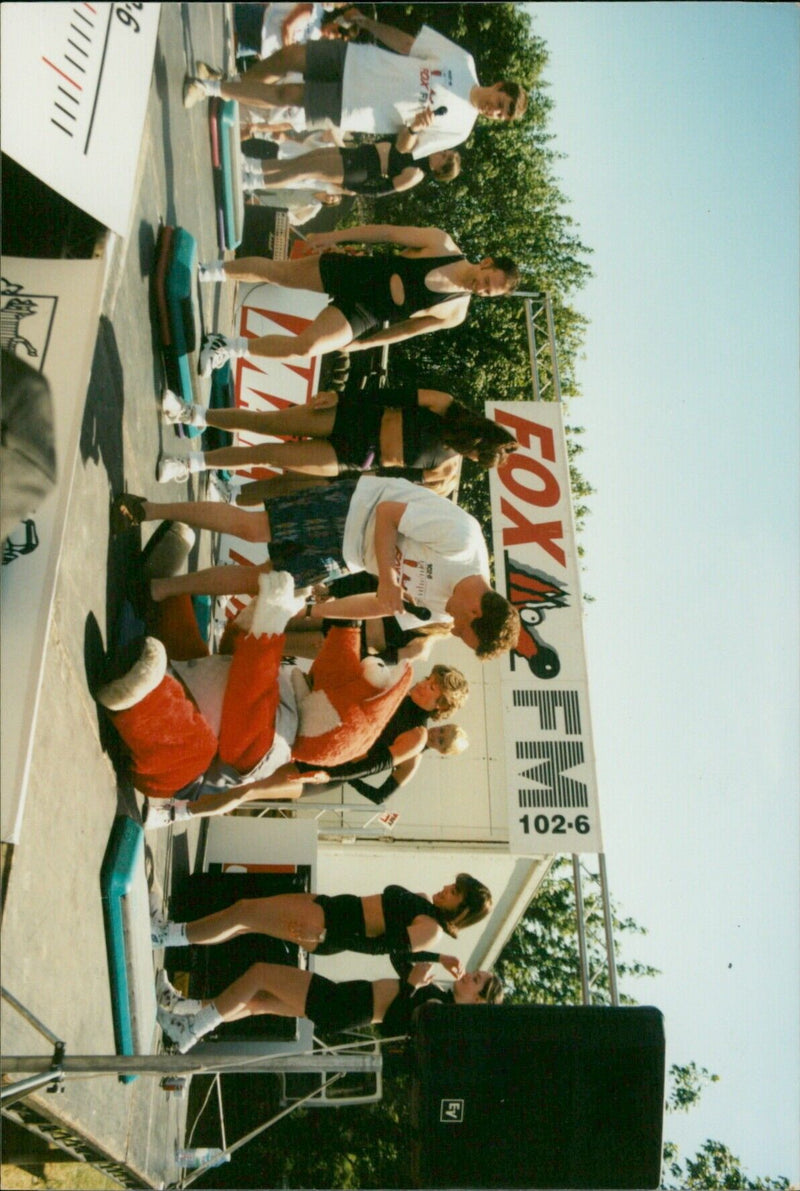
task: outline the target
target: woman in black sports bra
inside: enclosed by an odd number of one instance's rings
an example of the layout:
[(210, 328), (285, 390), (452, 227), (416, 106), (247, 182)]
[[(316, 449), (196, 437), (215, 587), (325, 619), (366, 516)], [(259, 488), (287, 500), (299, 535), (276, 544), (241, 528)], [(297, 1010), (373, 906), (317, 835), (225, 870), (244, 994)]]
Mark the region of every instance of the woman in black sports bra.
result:
[(436, 152), (425, 158), (414, 159), (411, 152), (402, 150), (399, 138), (351, 147), (328, 147), (316, 149), (289, 160), (263, 161), (249, 158), (251, 175), (255, 173), (264, 189), (274, 190), (309, 185), (313, 188), (322, 182), (331, 187), (331, 193), (384, 197), (412, 189), (430, 176), (440, 182), (450, 182), (459, 175), (461, 166), (460, 154), (454, 150)]
[(454, 883), (435, 893), (431, 899), (394, 884), (386, 887), (382, 893), (363, 897), (347, 894), (332, 897), (307, 893), (293, 893), (255, 899), (243, 899), (224, 910), (185, 924), (166, 922), (156, 915), (150, 925), (153, 947), (219, 944), (244, 933), (260, 933), (295, 943), (316, 954), (329, 955), (347, 950), (370, 954), (410, 953), (438, 960), (455, 977), (464, 970), (457, 957), (430, 952), (445, 934), (455, 939), (460, 930), (487, 917), (493, 905), (489, 889), (469, 874), (459, 873)]
[(501, 1004), (504, 995), (500, 978), (488, 971), (464, 972), (448, 990), (431, 983), (432, 965), (419, 962), (398, 979), (332, 981), (316, 973), (268, 963), (256, 963), (212, 1000), (190, 1000), (177, 991), (161, 971), (157, 983), (158, 1021), (166, 1038), (184, 1054), (200, 1040), (224, 1022), (249, 1016), (267, 1014), (311, 1019), (318, 1031), (343, 1031), (379, 1023), (382, 1036), (391, 1039), (408, 1035), (414, 1013), (421, 1004), (432, 1001), (444, 1004)]
[[(331, 303), (303, 330), (295, 335), (267, 335), (257, 338), (230, 338), (215, 333), (206, 338), (200, 353), (199, 370), (203, 377), (232, 359), (247, 357), (253, 360), (303, 358), (345, 348), (351, 351), (407, 340), (418, 335), (459, 325), (466, 317), (471, 296), (496, 296), (511, 292), (520, 280), (516, 265), (507, 257), (485, 258), (478, 264), (469, 263), (447, 233), (435, 228), (398, 227), (382, 224), (309, 235), (308, 243), (323, 253), (285, 262), (256, 257), (199, 265), (199, 281), (212, 282), (229, 280), (258, 283), (266, 282), (328, 295)], [(398, 256), (357, 256), (324, 250), (346, 242), (369, 244), (391, 244), (408, 251)], [(387, 330), (378, 329), (385, 320), (391, 324)]]
[[(168, 392), (162, 400), (165, 420), (265, 435), (292, 435), (300, 441), (220, 448), (181, 458), (166, 456), (159, 462), (158, 477), (163, 483), (213, 468), (232, 470), (266, 466), (314, 476), (334, 477), (343, 472), (389, 467), (410, 480), (434, 485), (458, 471), (443, 466), (461, 454), (488, 468), (498, 466), (519, 446), (512, 434), (492, 420), (474, 412), (446, 392), (418, 387), (415, 381), (338, 396), (335, 392), (320, 392), (306, 405), (265, 412), (236, 409), (208, 409), (184, 404)], [(267, 486), (262, 497), (271, 495)]]

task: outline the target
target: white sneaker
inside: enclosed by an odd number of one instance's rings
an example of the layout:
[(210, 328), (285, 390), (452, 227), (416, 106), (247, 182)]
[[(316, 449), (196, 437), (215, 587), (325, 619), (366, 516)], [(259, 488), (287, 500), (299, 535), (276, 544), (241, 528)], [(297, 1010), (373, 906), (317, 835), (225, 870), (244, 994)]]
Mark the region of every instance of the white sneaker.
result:
[(178, 457), (162, 456), (157, 465), (157, 479), (159, 483), (184, 482), (188, 481), (190, 474), (188, 463), (183, 459)]
[(193, 1029), (194, 1014), (183, 1015), (170, 1012), (160, 1006), (157, 1011), (157, 1020), (166, 1038), (175, 1045), (180, 1053), (186, 1053), (199, 1041), (202, 1035)]
[(205, 378), (210, 377), (212, 371), (221, 367), (232, 357), (225, 337), (221, 335), (212, 335), (205, 340), (200, 353), (199, 364), (199, 375)]
[(224, 70), (212, 67), (208, 63), (198, 60), (195, 64), (195, 78), (202, 80), (225, 80)]
[(197, 1013), (202, 1006), (202, 1001), (185, 997), (170, 982), (165, 971), (161, 968), (156, 975), (156, 998), (158, 1006), (169, 1013), (183, 1015)]
[(162, 420), (167, 425), (187, 425), (200, 428), (206, 428), (206, 408), (201, 405), (185, 402), (176, 394), (169, 389), (165, 389), (161, 400)]
[(161, 799), (155, 800), (149, 799), (146, 812), (143, 821), (143, 826), (145, 830), (159, 829), (171, 826), (175, 823), (175, 810), (174, 801), (170, 799)]
[(207, 93), (201, 81), (196, 78), (192, 78), (187, 76), (184, 81), (183, 90), (183, 105), (185, 109), (189, 109), (193, 107), (198, 103), (207, 98)]
[(140, 702), (158, 686), (166, 674), (167, 664), (166, 652), (163, 644), (156, 638), (146, 637), (139, 659), (126, 674), (102, 687), (96, 694), (96, 701), (111, 711), (119, 711), (128, 709)]
[(224, 263), (219, 261), (213, 262), (198, 262), (198, 282), (204, 284), (223, 283), (228, 279), (224, 269)]

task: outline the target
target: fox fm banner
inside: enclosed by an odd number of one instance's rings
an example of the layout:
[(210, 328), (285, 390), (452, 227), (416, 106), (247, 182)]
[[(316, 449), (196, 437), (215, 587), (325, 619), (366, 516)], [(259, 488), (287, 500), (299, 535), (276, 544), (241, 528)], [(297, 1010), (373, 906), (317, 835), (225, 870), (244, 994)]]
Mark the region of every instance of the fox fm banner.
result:
[(518, 609), (523, 627), (517, 648), (500, 661), (510, 850), (515, 853), (600, 852), (602, 847), (582, 624), (582, 602), (571, 500), (568, 460), (560, 404), (553, 402), (487, 402), (487, 414), (514, 434), (521, 446), (501, 469), (490, 472), (496, 586)]
[(73, 3), (3, 3), (0, 15), (2, 38), (2, 150), (35, 176), (122, 237), (128, 234), (141, 138), (147, 107), (160, 10), (159, 3), (77, 2)]

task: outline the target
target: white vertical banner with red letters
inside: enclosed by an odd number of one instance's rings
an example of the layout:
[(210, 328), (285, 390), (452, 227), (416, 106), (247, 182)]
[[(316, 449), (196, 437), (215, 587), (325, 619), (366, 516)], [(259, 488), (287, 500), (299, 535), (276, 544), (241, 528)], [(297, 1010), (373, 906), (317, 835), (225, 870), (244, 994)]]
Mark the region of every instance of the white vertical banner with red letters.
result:
[(489, 472), (496, 586), (518, 609), (523, 627), (517, 648), (500, 659), (510, 851), (514, 853), (602, 852), (602, 844), (583, 632), (583, 609), (571, 498), (569, 465), (560, 404), (555, 402), (487, 402), (486, 414), (515, 435), (521, 446), (500, 469)]

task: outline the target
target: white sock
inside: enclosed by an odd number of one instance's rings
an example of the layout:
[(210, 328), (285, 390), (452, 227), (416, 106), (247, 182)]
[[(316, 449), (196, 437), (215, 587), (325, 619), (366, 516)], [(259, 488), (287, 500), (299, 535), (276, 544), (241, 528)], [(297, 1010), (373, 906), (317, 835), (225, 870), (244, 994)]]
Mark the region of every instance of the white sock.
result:
[(165, 924), (164, 929), (164, 938), (161, 946), (165, 947), (178, 947), (189, 946), (190, 944), (186, 934), (186, 923), (176, 923), (170, 921)]
[(198, 404), (191, 404), (190, 409), (191, 425), (194, 427), (203, 428), (207, 427), (207, 408)]
[[(207, 469), (204, 453), (201, 451), (191, 451), (185, 458), (190, 474), (199, 474)], [(191, 817), (187, 808), (186, 818)], [(176, 821), (178, 821), (178, 817), (176, 813)], [(176, 809), (178, 804), (176, 803)]]
[(201, 80), (203, 86), (207, 95), (217, 97), (221, 97), (221, 84), (222, 80), (214, 79), (208, 80)]
[(225, 273), (223, 260), (217, 260), (199, 264), (199, 280), (206, 282), (225, 282), (227, 278)]
[[(173, 822), (183, 822), (187, 821), (192, 817), (188, 808), (189, 806), (188, 800), (174, 800), (173, 805), (174, 811), (173, 818)], [(196, 452), (192, 452), (190, 456), (197, 454), (203, 454)], [(190, 465), (190, 473), (191, 471), (191, 463)]]
[(245, 337), (229, 337), (226, 341), (231, 357), (236, 358), (245, 357), (248, 353), (251, 340)]

